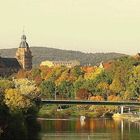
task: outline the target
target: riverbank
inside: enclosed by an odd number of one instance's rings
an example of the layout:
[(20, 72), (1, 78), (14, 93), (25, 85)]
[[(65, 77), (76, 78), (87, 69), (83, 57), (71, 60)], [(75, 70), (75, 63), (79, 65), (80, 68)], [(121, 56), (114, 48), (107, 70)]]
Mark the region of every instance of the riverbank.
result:
[(94, 112), (82, 110), (76, 110), (66, 109), (62, 109), (60, 110), (43, 110), (39, 111), (38, 116), (38, 117), (49, 118), (61, 118), (76, 117), (83, 116), (90, 117), (94, 118), (102, 116), (103, 115), (97, 112)]
[(56, 105), (50, 105), (48, 106), (44, 106), (39, 110), (38, 114), (38, 118), (63, 118), (76, 117), (85, 116), (87, 118), (91, 118), (106, 117), (112, 117), (112, 114), (110, 113), (106, 113), (103, 111), (91, 111), (87, 109), (83, 108), (79, 108), (76, 106), (63, 106), (63, 108), (59, 107)]

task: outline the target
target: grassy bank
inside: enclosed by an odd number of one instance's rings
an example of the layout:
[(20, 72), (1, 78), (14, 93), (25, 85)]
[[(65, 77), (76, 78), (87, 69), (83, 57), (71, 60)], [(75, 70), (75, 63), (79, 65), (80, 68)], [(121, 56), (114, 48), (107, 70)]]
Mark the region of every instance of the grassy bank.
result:
[(61, 107), (58, 105), (48, 105), (50, 106), (45, 105), (39, 110), (38, 115), (38, 117), (49, 118), (64, 118), (75, 117), (84, 116), (93, 118), (100, 117), (104, 114), (102, 113), (96, 112), (87, 110), (84, 108), (79, 108), (75, 105), (71, 106), (61, 106)]

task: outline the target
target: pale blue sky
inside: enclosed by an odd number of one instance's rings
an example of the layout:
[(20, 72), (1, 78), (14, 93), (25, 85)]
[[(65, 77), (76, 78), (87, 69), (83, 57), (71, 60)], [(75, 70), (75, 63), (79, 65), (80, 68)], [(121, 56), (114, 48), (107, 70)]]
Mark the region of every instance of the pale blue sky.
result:
[(140, 0), (0, 0), (0, 48), (13, 48), (19, 46), (20, 38), (22, 31), (23, 26), (25, 26), (25, 33), (27, 37), (27, 40), (31, 46), (44, 46), (58, 48), (62, 49), (77, 50), (87, 52), (118, 52), (130, 54), (134, 54), (140, 51)]

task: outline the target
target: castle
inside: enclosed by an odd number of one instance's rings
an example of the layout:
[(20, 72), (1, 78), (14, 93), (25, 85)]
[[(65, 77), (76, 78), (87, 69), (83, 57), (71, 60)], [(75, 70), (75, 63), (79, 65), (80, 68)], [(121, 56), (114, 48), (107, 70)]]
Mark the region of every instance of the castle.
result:
[(54, 67), (65, 66), (69, 68), (77, 66), (80, 66), (80, 62), (76, 60), (73, 60), (69, 61), (71, 60), (67, 61), (53, 61), (45, 60), (47, 61), (42, 61), (40, 65), (41, 66)]
[(25, 70), (29, 70), (32, 69), (32, 54), (29, 47), (28, 43), (26, 41), (26, 36), (23, 34), (21, 37), (21, 41), (19, 47), (16, 52), (16, 57), (14, 58), (6, 58), (0, 57), (0, 76), (7, 76), (17, 72), (21, 69)]

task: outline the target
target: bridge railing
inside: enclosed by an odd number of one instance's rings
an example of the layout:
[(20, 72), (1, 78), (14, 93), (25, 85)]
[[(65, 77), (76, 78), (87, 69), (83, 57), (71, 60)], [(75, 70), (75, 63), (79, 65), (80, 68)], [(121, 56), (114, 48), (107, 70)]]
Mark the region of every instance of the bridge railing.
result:
[(136, 102), (132, 101), (134, 102), (126, 101), (97, 101), (83, 100), (51, 100), (41, 99), (42, 104), (75, 104), (79, 105), (77, 104), (82, 105), (109, 105), (120, 106), (124, 105), (133, 106), (140, 106), (140, 102), (134, 101)]

